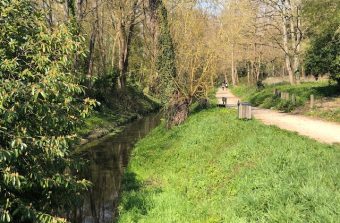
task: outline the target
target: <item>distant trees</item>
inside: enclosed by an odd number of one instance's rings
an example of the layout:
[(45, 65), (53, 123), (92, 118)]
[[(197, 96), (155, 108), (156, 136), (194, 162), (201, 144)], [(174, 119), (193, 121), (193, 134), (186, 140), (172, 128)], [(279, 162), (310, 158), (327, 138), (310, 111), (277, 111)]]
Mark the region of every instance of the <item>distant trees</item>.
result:
[(258, 16), (259, 18), (257, 26), (270, 37), (268, 42), (265, 44), (274, 44), (283, 52), (285, 63), (285, 67), (291, 84), (296, 84), (296, 79), (300, 76), (301, 68), (300, 62), (301, 52), (301, 44), (303, 36), (303, 30), (301, 24), (302, 17), (301, 16), (301, 4), (300, 0), (251, 0), (258, 4)]
[(272, 27), (277, 18), (272, 18), (266, 14), (266, 10), (267, 6), (262, 1), (248, 0), (232, 0), (226, 2), (222, 5), (223, 9), (219, 18), (221, 24), (220, 29), (220, 52), (219, 56), (221, 61), (218, 67), (224, 67), (224, 71), (219, 71), (225, 73), (225, 80), (228, 75), (233, 85), (239, 84), (239, 77), (246, 77), (247, 83), (252, 84), (262, 80), (267, 75), (275, 75), (281, 73), (282, 51), (272, 37), (281, 38)]
[(88, 99), (82, 99), (83, 87), (79, 85), (79, 80), (75, 63), (75, 58), (80, 58), (83, 53), (82, 44), (83, 39), (70, 31), (69, 27), (64, 25), (56, 26), (52, 29), (48, 28), (41, 13), (31, 1), (25, 0), (1, 0), (0, 5), (0, 146), (0, 222), (39, 222), (43, 223), (56, 222), (67, 222), (62, 218), (64, 209), (69, 209), (77, 202), (81, 195), (89, 186), (89, 182), (76, 177), (71, 173), (79, 168), (79, 163), (72, 159), (70, 147), (75, 138), (74, 132), (81, 122), (81, 118), (86, 116), (94, 105), (95, 101)]
[(262, 79), (267, 75), (275, 75), (280, 72), (282, 75), (289, 74), (287, 79), (292, 84), (298, 83), (300, 78), (306, 73), (315, 75), (330, 74), (331, 78), (337, 81), (339, 80), (339, 36), (340, 6), (339, 1), (325, 0), (229, 0), (222, 3), (222, 10), (218, 18), (221, 24), (220, 39), (221, 44), (220, 67), (219, 71), (225, 73), (234, 85), (238, 83), (240, 76), (247, 76), (247, 83), (253, 83)]

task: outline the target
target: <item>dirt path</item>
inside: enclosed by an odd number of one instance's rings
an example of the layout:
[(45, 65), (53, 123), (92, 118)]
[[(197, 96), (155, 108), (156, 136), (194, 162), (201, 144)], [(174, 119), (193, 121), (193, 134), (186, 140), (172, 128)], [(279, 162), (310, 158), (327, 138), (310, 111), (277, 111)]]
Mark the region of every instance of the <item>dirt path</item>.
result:
[[(274, 125), (280, 128), (299, 133), (301, 135), (307, 136), (321, 142), (331, 144), (336, 143), (340, 143), (340, 124), (315, 119), (300, 115), (296, 115), (290, 114), (268, 109), (253, 107), (253, 115), (256, 119), (261, 120), (264, 124), (269, 125)], [(237, 103), (240, 99), (232, 94), (229, 89), (224, 89), (226, 90), (219, 89), (216, 94), (217, 99), (219, 104), (222, 104), (222, 97), (227, 97), (227, 101), (228, 107), (236, 107)]]

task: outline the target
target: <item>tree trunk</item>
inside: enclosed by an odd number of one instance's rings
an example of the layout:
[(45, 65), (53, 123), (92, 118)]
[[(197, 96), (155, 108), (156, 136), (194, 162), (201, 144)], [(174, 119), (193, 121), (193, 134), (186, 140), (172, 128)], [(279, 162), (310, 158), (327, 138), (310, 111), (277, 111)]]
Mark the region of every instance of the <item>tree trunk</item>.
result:
[(92, 31), (90, 39), (89, 48), (89, 53), (88, 60), (87, 64), (88, 64), (87, 70), (87, 74), (90, 76), (92, 76), (93, 72), (94, 53), (95, 44), (96, 40), (97, 30), (96, 24), (98, 23), (96, 22), (93, 23)]
[(256, 62), (257, 58), (256, 53), (257, 55), (257, 48), (256, 43), (254, 40), (253, 47), (253, 60), (251, 62), (251, 71), (252, 81), (256, 80), (257, 79), (256, 76)]
[(236, 83), (237, 85), (239, 82), (239, 78), (238, 73), (237, 64), (235, 67), (235, 73), (234, 71)]
[(167, 110), (167, 117), (168, 115), (167, 122), (167, 127), (170, 128), (181, 124), (187, 119), (189, 112), (190, 100), (188, 99), (180, 99), (179, 94), (178, 92), (176, 95), (175, 93), (169, 104), (169, 106)]
[(297, 42), (297, 27), (295, 27), (294, 23), (295, 17), (294, 19), (294, 14), (292, 10), (293, 6), (294, 7), (291, 3), (290, 0), (287, 0), (288, 8), (287, 12), (289, 15), (289, 22), (291, 39), (291, 43), (293, 58), (292, 69), (294, 76), (295, 81), (299, 75), (298, 73), (299, 65), (298, 48), (300, 48), (298, 43)]
[(121, 23), (120, 23), (118, 31), (119, 37), (119, 61), (118, 65), (119, 73), (119, 77), (118, 86), (120, 89), (125, 88), (126, 84), (127, 75), (127, 71), (129, 63), (129, 57), (131, 41), (134, 24), (133, 25), (134, 20), (132, 20), (128, 26), (129, 27), (125, 27), (125, 25)]
[(259, 59), (256, 71), (256, 81), (259, 81), (260, 80), (261, 68), (261, 56), (260, 54)]
[(137, 0), (134, 0), (127, 8), (121, 8), (117, 9), (116, 17), (114, 21), (114, 25), (117, 31), (118, 39), (118, 46), (119, 51), (118, 56), (118, 67), (119, 71), (118, 86), (119, 89), (125, 88), (126, 85), (127, 73), (129, 63), (128, 58), (129, 60), (130, 47), (132, 38), (132, 34), (134, 29), (136, 16), (136, 10)]
[(155, 64), (156, 62), (157, 55), (158, 49), (159, 29), (159, 24), (158, 20), (159, 20), (158, 16), (158, 12), (160, 3), (159, 0), (150, 0), (148, 1), (149, 15), (149, 25), (148, 25), (152, 43), (151, 50), (151, 54), (152, 64)]
[(296, 30), (295, 28), (296, 36), (296, 50), (294, 56), (294, 71), (298, 78), (300, 78), (301, 75), (300, 70), (300, 44), (302, 36), (302, 34), (300, 30), (301, 29), (301, 25), (300, 10), (298, 6), (296, 6)]
[(282, 20), (283, 34), (283, 44), (285, 56), (285, 61), (287, 72), (288, 72), (289, 80), (291, 84), (295, 84), (295, 80), (294, 73), (292, 68), (292, 64), (288, 40), (289, 39), (287, 27), (289, 25), (288, 20), (286, 5), (284, 5), (283, 8)]
[(238, 83), (236, 83), (235, 72), (234, 55), (234, 45), (232, 45), (232, 49), (231, 62), (231, 71), (232, 83), (234, 86)]
[(45, 11), (45, 13), (47, 17), (47, 21), (49, 25), (50, 28), (54, 27), (53, 26), (53, 11), (52, 6), (50, 0), (43, 0), (43, 5), (42, 3), (43, 8)]
[(249, 86), (250, 84), (250, 71), (251, 73), (250, 69), (250, 65), (248, 61), (247, 64), (247, 82)]

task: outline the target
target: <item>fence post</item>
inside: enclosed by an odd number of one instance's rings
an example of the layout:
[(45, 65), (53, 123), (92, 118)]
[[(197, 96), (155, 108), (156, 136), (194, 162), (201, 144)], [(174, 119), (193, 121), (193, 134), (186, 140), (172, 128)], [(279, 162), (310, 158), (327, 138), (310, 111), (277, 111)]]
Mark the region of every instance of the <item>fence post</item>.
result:
[(314, 94), (310, 95), (310, 108), (313, 109), (314, 107), (314, 95), (312, 95)]
[(291, 100), (294, 105), (296, 104), (296, 98), (295, 94), (292, 94)]
[(281, 98), (283, 101), (286, 97), (286, 92), (281, 92)]

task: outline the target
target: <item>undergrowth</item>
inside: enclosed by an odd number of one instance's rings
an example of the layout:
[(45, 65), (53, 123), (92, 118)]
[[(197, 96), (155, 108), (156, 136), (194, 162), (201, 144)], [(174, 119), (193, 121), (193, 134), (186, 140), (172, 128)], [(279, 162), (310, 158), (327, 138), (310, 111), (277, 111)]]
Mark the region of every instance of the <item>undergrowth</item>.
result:
[[(243, 85), (236, 87), (232, 89), (233, 93), (240, 97), (244, 100), (249, 101), (253, 106), (257, 106), (265, 108), (272, 108), (287, 112), (291, 112), (293, 110), (297, 108), (305, 105), (310, 99), (310, 95), (314, 95), (316, 99), (327, 97), (339, 96), (340, 92), (337, 86), (334, 84), (325, 81), (323, 82), (311, 82), (303, 83), (296, 85), (291, 85), (286, 83), (282, 84), (267, 85), (262, 90), (257, 90), (256, 87)], [(286, 100), (274, 95), (274, 90), (276, 89), (282, 92), (286, 92), (290, 94), (290, 98), (294, 94), (296, 98), (295, 102), (290, 99)]]

